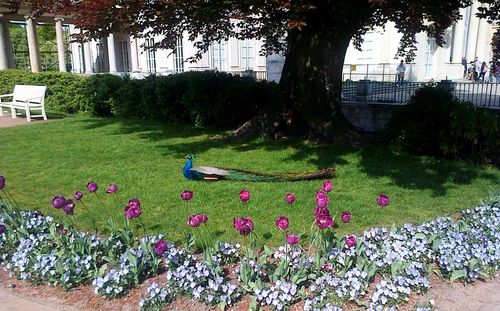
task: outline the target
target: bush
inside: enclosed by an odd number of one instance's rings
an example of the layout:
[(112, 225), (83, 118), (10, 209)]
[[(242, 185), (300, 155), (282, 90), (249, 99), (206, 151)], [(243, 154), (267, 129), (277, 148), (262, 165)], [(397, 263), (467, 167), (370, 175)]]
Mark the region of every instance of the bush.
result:
[(403, 148), (411, 152), (435, 156), (443, 156), (500, 163), (499, 153), (500, 149), (500, 118), (492, 112), (485, 108), (477, 107), (470, 103), (458, 101), (449, 92), (430, 86), (419, 89), (407, 105), (402, 107), (394, 112), (389, 123), (389, 128), (392, 136)]
[(70, 73), (50, 72), (46, 72), (35, 74), (22, 70), (4, 70), (0, 72), (0, 94), (12, 93), (13, 89), (16, 84), (38, 85), (47, 85), (46, 102), (47, 109), (55, 112), (72, 113), (76, 113), (83, 110), (82, 108), (90, 105), (89, 99), (84, 94), (85, 82), (86, 78), (81, 76), (75, 75)]

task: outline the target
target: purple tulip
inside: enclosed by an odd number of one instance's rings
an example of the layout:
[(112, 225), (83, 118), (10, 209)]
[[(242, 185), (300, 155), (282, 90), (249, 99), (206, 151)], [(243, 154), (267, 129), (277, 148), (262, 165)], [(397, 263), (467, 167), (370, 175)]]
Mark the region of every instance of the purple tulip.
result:
[(331, 181), (329, 180), (325, 181), (324, 180), (322, 187), (323, 191), (329, 193), (327, 192), (331, 192), (333, 189), (333, 185)]
[(63, 236), (66, 236), (68, 232), (68, 230), (64, 228), (62, 228), (58, 230), (59, 234)]
[(118, 188), (119, 187), (115, 184), (111, 184), (107, 187), (106, 192), (106, 193), (113, 194), (117, 192)]
[(89, 183), (88, 181), (87, 188), (90, 193), (93, 193), (97, 191), (98, 190), (98, 186), (96, 182), (91, 181)]
[(250, 192), (246, 189), (244, 189), (240, 191), (239, 196), (239, 197), (242, 202), (248, 202), (250, 199)]
[(346, 242), (345, 240), (347, 247), (349, 247), (350, 248), (356, 246), (356, 237), (354, 236), (349, 236), (347, 237), (346, 238)]
[(82, 194), (84, 193), (80, 191), (76, 191), (74, 195), (74, 199), (77, 201), (81, 200), (84, 194)]
[(341, 214), (341, 218), (342, 222), (346, 223), (346, 225), (350, 221), (352, 216), (350, 212), (344, 211)]
[(4, 176), (0, 176), (0, 190), (2, 190), (5, 186), (5, 178)]
[(319, 228), (322, 229), (333, 227), (335, 223), (331, 217), (327, 215), (319, 215), (316, 219), (316, 223)]
[(159, 240), (159, 241), (154, 244), (153, 249), (156, 254), (160, 256), (164, 254), (168, 248), (168, 244), (162, 239)]
[(75, 204), (74, 204), (73, 200), (69, 199), (65, 202), (63, 209), (64, 213), (67, 215), (73, 215), (74, 211)]
[(206, 223), (208, 220), (208, 216), (204, 214), (201, 214), (201, 223)]
[(127, 219), (132, 219), (138, 217), (142, 214), (142, 212), (140, 208), (140, 203), (138, 199), (134, 198), (130, 200), (129, 199), (129, 204), (125, 207), (124, 212), (125, 217), (129, 218)]
[(43, 213), (41, 211), (37, 210), (36, 209), (33, 213), (34, 216), (37, 217), (43, 217)]
[(6, 226), (4, 224), (0, 224), (0, 235), (4, 233), (6, 229)]
[(139, 208), (140, 210), (141, 205), (140, 201), (136, 198), (133, 198), (129, 200), (128, 206), (135, 208)]
[(292, 235), (294, 234), (286, 233), (287, 243), (291, 245), (295, 245), (299, 243), (300, 241), (300, 237), (297, 235)]
[(333, 265), (330, 263), (326, 263), (322, 266), (322, 270), (326, 272), (330, 272), (333, 271)]
[(199, 226), (202, 222), (203, 218), (201, 214), (194, 214), (188, 217), (188, 219), (187, 224), (192, 227), (195, 228)]
[(327, 206), (329, 202), (328, 195), (327, 197), (326, 193), (320, 190), (316, 194), (316, 206), (320, 208), (322, 208), (327, 207)]
[(314, 209), (314, 213), (316, 217), (319, 217), (321, 215), (330, 216), (329, 209), (326, 207), (320, 208), (322, 207), (317, 207)]
[(65, 206), (66, 200), (62, 195), (57, 195), (59, 196), (55, 196), (52, 200), (52, 206), (57, 209), (63, 208)]
[(276, 219), (275, 223), (278, 228), (282, 230), (286, 230), (287, 229), (289, 225), (289, 221), (287, 217), (283, 216), (281, 216)]
[(380, 194), (377, 198), (377, 204), (382, 207), (386, 207), (389, 204), (390, 200), (388, 196), (384, 194)]
[(292, 204), (295, 200), (296, 198), (294, 194), (292, 193), (286, 193), (285, 197), (285, 201), (290, 204)]
[(241, 235), (246, 236), (250, 234), (253, 230), (254, 228), (254, 224), (251, 218), (249, 217), (245, 217), (247, 218), (234, 218), (233, 221), (233, 225), (235, 229), (239, 231)]
[(181, 192), (181, 199), (187, 201), (191, 200), (193, 197), (193, 192), (189, 190), (185, 190)]

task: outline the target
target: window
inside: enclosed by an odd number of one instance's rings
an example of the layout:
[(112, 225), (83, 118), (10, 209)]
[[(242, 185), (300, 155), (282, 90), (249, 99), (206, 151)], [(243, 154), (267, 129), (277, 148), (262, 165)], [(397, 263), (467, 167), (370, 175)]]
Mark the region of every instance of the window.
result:
[(435, 38), (432, 38), (428, 37), (427, 40), (427, 49), (425, 55), (425, 66), (426, 78), (429, 79), (433, 78), (434, 52), (435, 54), (436, 48), (436, 43)]
[(156, 72), (156, 52), (154, 49), (154, 39), (152, 38), (146, 38), (145, 41), (145, 45), (147, 62), (147, 66), (148, 72), (152, 73)]
[(243, 40), (241, 44), (241, 66), (242, 70), (249, 70), (253, 69), (254, 65), (253, 45), (254, 45), (252, 40)]
[(225, 46), (224, 42), (219, 42), (212, 45), (212, 69), (216, 69), (222, 71), (224, 70), (225, 66)]
[(95, 66), (96, 68), (96, 72), (105, 72), (105, 59), (104, 54), (103, 43), (104, 42), (100, 41), (96, 43), (96, 62)]
[(364, 40), (359, 53), (358, 61), (361, 63), (366, 63), (364, 64), (372, 63), (373, 61), (375, 34), (374, 32), (367, 32), (363, 37)]
[(130, 71), (129, 62), (128, 41), (118, 41), (119, 64), (120, 67), (117, 69), (121, 72), (128, 72)]
[(177, 72), (183, 72), (184, 70), (183, 48), (183, 46), (182, 37), (178, 37), (176, 40), (176, 44), (173, 52), (174, 62), (174, 71)]
[(78, 53), (78, 54), (79, 71), (77, 72), (81, 73), (84, 73), (85, 71), (84, 51), (84, 49), (83, 44), (79, 44), (77, 45)]

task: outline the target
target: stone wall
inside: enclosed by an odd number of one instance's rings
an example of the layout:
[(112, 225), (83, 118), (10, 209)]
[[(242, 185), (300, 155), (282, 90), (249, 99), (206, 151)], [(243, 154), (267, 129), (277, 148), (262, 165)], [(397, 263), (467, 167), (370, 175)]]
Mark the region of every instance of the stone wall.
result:
[(379, 132), (386, 129), (393, 110), (402, 104), (389, 104), (366, 102), (349, 102), (342, 102), (342, 110), (348, 121), (350, 121), (353, 126), (363, 131), (372, 133), (375, 132)]

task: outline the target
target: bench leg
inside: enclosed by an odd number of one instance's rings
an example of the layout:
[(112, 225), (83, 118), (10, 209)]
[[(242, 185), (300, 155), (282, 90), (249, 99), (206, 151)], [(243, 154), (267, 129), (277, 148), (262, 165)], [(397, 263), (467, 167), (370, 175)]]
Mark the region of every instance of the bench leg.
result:
[(42, 115), (44, 120), (46, 121), (47, 119), (46, 113), (44, 108), (42, 108)]
[(0, 116), (1, 116), (5, 115), (3, 113), (3, 107), (0, 106)]
[(28, 109), (30, 108), (26, 109), (26, 114), (27, 122), (31, 122), (31, 118), (30, 109)]
[(16, 111), (16, 109), (12, 107), (11, 110), (11, 114), (12, 118), (17, 118)]

